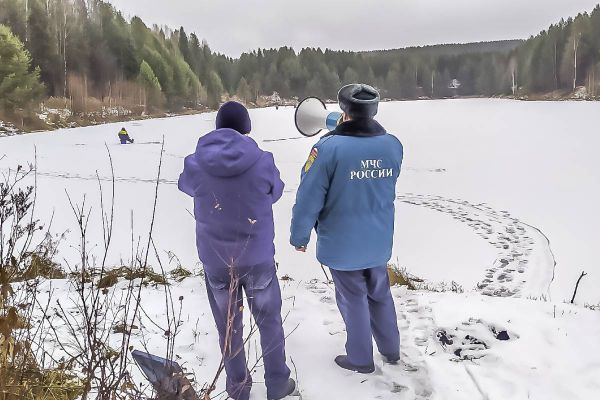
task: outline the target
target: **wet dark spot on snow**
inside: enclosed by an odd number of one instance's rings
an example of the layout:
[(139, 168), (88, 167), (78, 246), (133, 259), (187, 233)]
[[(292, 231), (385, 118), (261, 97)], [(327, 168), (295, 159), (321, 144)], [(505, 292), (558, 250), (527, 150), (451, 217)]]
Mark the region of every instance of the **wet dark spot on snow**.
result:
[(455, 328), (449, 329), (439, 329), (436, 334), (438, 341), (445, 352), (452, 355), (450, 360), (456, 362), (468, 361), (480, 359), (486, 357), (490, 348), (493, 347), (495, 340), (507, 341), (519, 338), (517, 334), (497, 325), (480, 319), (471, 318), (467, 321), (463, 322)]
[(448, 338), (447, 332), (443, 330), (437, 332), (437, 337), (439, 342), (444, 346), (453, 344), (453, 342), (452, 340)]
[(501, 331), (497, 334), (496, 339), (503, 341), (510, 340), (510, 338), (507, 332), (508, 331)]

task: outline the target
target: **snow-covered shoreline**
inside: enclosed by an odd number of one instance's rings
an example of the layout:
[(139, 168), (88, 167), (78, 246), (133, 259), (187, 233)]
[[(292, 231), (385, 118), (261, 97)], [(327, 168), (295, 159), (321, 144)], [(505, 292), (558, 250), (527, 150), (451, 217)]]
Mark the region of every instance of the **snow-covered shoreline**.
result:
[[(376, 356), (376, 372), (370, 375), (359, 375), (334, 367), (333, 358), (343, 352), (345, 336), (344, 325), (335, 304), (333, 286), (321, 280), (314, 279), (307, 281), (281, 280), (287, 344), (286, 352), (304, 399), (424, 399), (455, 400), (478, 399), (514, 399), (581, 400), (595, 398), (600, 391), (600, 354), (593, 350), (600, 331), (600, 312), (568, 304), (518, 298), (489, 297), (473, 292), (466, 293), (411, 291), (399, 286), (392, 289), (396, 305), (401, 336), (402, 363), (397, 366), (386, 365), (380, 356)], [(217, 332), (210, 311), (202, 277), (194, 276), (177, 283), (173, 281), (169, 289), (174, 299), (181, 298), (180, 328), (175, 340), (175, 359), (192, 374), (199, 386), (212, 380), (220, 360)], [(149, 286), (141, 289), (142, 314), (138, 328), (133, 330), (132, 347), (165, 357), (167, 339), (164, 335), (166, 323), (165, 294), (162, 286)], [(78, 312), (71, 304), (73, 290), (68, 280), (45, 282), (41, 289), (40, 302), (44, 305), (51, 292), (53, 306), (58, 301), (69, 311)], [(258, 399), (267, 397), (262, 382), (263, 369), (260, 362), (252, 371), (254, 383), (251, 399)], [(258, 337), (254, 337), (247, 344), (248, 361), (251, 366), (257, 361)], [(117, 299), (113, 294), (125, 289), (125, 282), (111, 288), (106, 298)], [(136, 383), (146, 383), (140, 372), (136, 367), (132, 369)], [(222, 376), (214, 393), (221, 393), (225, 383)], [(57, 359), (62, 352), (56, 347), (52, 355)], [(245, 324), (247, 332), (252, 323), (247, 319)], [(214, 398), (224, 400), (226, 396), (222, 393)], [(120, 335), (113, 338), (117, 346)]]
[[(600, 312), (584, 308), (584, 304), (599, 304), (600, 268), (595, 245), (600, 242), (600, 213), (600, 180), (596, 162), (600, 139), (594, 129), (600, 103), (577, 102), (543, 103), (477, 99), (382, 103), (378, 120), (404, 143), (406, 156), (397, 192), (397, 214), (393, 263), (431, 284), (455, 282), (465, 293), (394, 290), (405, 365), (389, 367), (378, 358), (376, 374), (365, 377), (335, 369), (332, 358), (343, 352), (344, 332), (330, 284), (325, 281), (312, 244), (305, 255), (294, 251), (288, 243), (289, 225), (300, 169), (316, 139), (299, 138), (293, 125), (293, 107), (250, 110), (254, 129), (251, 137), (273, 154), (286, 186), (283, 198), (274, 206), (279, 276), (291, 278), (282, 281), (288, 350), (304, 399), (508, 399), (591, 399), (600, 394), (600, 354), (595, 349), (600, 330)], [(121, 123), (0, 138), (0, 169), (3, 173), (37, 159), (37, 190), (36, 217), (52, 224), (52, 232), (65, 235), (57, 261), (74, 267), (78, 261), (76, 223), (66, 195), (92, 208), (88, 241), (92, 253), (101, 254), (102, 232), (99, 185), (103, 185), (104, 206), (111, 195), (112, 177), (107, 148), (112, 158), (115, 176), (115, 228), (107, 265), (129, 265), (133, 244), (145, 242), (151, 220), (159, 161), (164, 146), (153, 239), (163, 260), (174, 254), (186, 269), (198, 269), (191, 201), (176, 188), (184, 157), (193, 151), (198, 138), (213, 128), (215, 113), (131, 122), (126, 125), (137, 144), (124, 146), (116, 143)], [(194, 276), (171, 284), (172, 298), (182, 297), (182, 332), (177, 336), (175, 352), (178, 361), (194, 372), (198, 383), (210, 381), (220, 360), (217, 339), (201, 276)], [(133, 346), (163, 355), (165, 348), (164, 330), (158, 329), (166, 313), (162, 286), (142, 288), (143, 334), (135, 333)], [(74, 290), (68, 280), (45, 281), (39, 301), (43, 305), (49, 295), (69, 308)], [(260, 364), (254, 373), (253, 399), (265, 398)], [(589, 272), (580, 285), (575, 305), (567, 304), (581, 270)], [(110, 294), (123, 289), (123, 282), (110, 289)], [(150, 264), (158, 268), (157, 259), (150, 257)], [(251, 343), (251, 355), (256, 351), (256, 343)], [(224, 387), (221, 379), (216, 394)]]
[[(55, 131), (59, 129), (78, 129), (93, 126), (99, 126), (113, 124), (126, 124), (149, 120), (195, 115), (214, 112), (209, 109), (190, 109), (183, 112), (177, 112), (173, 113), (167, 112), (155, 114), (143, 115), (132, 115), (131, 112), (123, 109), (121, 114), (117, 114), (116, 108), (100, 113), (89, 113), (89, 115), (85, 116), (88, 120), (85, 124), (81, 125), (74, 123), (69, 126), (59, 126), (52, 128), (39, 130), (25, 131), (17, 129), (11, 122), (0, 121), (0, 137), (36, 133), (47, 133)], [(585, 98), (573, 96), (552, 97), (552, 93), (547, 95), (539, 95), (527, 97), (509, 96), (496, 96), (492, 97), (478, 96), (461, 96), (445, 98), (397, 99), (387, 99), (383, 101), (390, 103), (407, 102), (420, 102), (441, 101), (450, 100), (454, 101), (467, 100), (496, 100), (526, 102), (600, 102), (600, 98)], [(68, 109), (45, 109), (37, 114), (40, 119), (47, 123), (49, 119), (49, 115), (54, 114), (63, 119), (73, 116)], [(272, 105), (250, 107), (253, 109), (269, 109), (274, 107)], [(290, 107), (291, 100), (286, 100), (279, 107), (283, 108)], [(326, 104), (335, 106), (337, 101), (331, 100), (326, 100)], [(119, 116), (116, 120), (107, 120), (102, 118)], [(100, 122), (98, 122), (92, 118), (100, 118)], [(70, 125), (66, 123), (62, 125)]]

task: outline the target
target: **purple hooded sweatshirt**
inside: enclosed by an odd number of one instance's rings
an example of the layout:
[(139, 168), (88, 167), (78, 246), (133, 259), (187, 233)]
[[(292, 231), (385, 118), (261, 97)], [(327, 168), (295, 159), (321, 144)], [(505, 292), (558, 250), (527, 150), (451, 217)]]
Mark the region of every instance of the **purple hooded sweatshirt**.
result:
[(208, 272), (217, 273), (229, 264), (238, 267), (251, 267), (268, 263), (272, 266), (275, 252), (274, 243), (274, 227), (272, 206), (282, 195), (284, 186), (274, 162), (273, 155), (260, 149), (254, 140), (232, 129), (224, 128), (213, 131), (199, 139), (195, 153), (185, 157), (184, 170), (179, 179), (179, 189), (194, 198), (194, 207), (196, 223), (196, 238), (199, 257)]

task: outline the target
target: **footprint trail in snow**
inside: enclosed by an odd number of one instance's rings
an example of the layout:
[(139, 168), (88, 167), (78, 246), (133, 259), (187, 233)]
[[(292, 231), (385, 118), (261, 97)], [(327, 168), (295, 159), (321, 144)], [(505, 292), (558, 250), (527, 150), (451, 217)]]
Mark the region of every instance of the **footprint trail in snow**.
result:
[(537, 228), (519, 220), (506, 211), (497, 211), (485, 204), (475, 204), (462, 200), (455, 200), (432, 195), (424, 195), (408, 193), (397, 196), (398, 200), (408, 204), (424, 207), (447, 214), (458, 221), (466, 224), (474, 230), (476, 234), (498, 249), (498, 256), (491, 266), (486, 269), (484, 278), (477, 284), (477, 290), (486, 295), (500, 297), (529, 297), (550, 299), (549, 287), (554, 277), (555, 262), (548, 238)]
[[(358, 377), (361, 385), (371, 385), (377, 395), (373, 398), (382, 399), (396, 399), (425, 400), (431, 397), (433, 391), (425, 359), (428, 348), (434, 347), (433, 334), (436, 330), (430, 307), (426, 305), (421, 305), (416, 295), (402, 293), (400, 288), (392, 288), (397, 308), (398, 322), (401, 338), (401, 362), (397, 365), (391, 365), (384, 362), (380, 355), (375, 358), (376, 370), (373, 374), (365, 375), (359, 375), (352, 372), (346, 372), (348, 376)], [(313, 301), (308, 303), (313, 307), (317, 307), (321, 311), (314, 311), (325, 316), (322, 324), (331, 338), (335, 337), (338, 344), (340, 353), (343, 352), (343, 343), (345, 339), (345, 327), (336, 305), (333, 284), (328, 284), (315, 279), (305, 283), (305, 288), (313, 294)], [(323, 307), (328, 308), (324, 313)]]

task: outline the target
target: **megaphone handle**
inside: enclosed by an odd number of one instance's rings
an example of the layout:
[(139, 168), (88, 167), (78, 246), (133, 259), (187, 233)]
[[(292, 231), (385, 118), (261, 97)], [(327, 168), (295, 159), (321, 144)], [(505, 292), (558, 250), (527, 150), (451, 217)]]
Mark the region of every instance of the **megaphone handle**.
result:
[(344, 115), (338, 112), (332, 112), (328, 114), (326, 121), (326, 125), (328, 130), (331, 131), (335, 129), (342, 121)]

